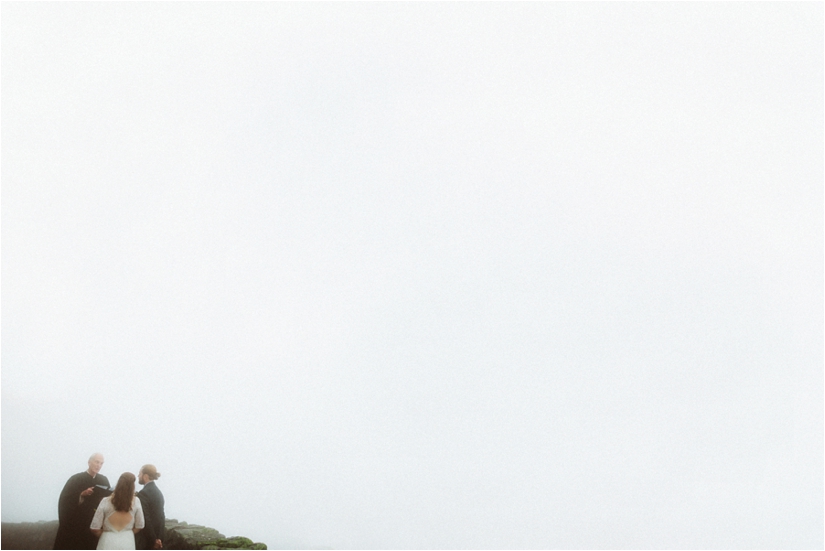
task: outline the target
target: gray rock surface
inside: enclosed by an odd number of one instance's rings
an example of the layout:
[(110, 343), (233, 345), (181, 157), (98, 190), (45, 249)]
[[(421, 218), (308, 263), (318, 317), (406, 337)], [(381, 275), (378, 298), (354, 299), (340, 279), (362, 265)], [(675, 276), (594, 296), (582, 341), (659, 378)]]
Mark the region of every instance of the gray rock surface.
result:
[(3, 522), (0, 526), (0, 548), (5, 549), (52, 549), (57, 531), (58, 527), (58, 521), (53, 521), (28, 522), (20, 523), (9, 523)]
[[(267, 549), (266, 544), (253, 542), (248, 538), (237, 536), (228, 538), (213, 528), (181, 522), (175, 519), (167, 519), (166, 524), (167, 535), (164, 548), (169, 549)], [(2, 523), (1, 531), (2, 541), (0, 545), (0, 549), (52, 549), (58, 526), (58, 521), (42, 521), (34, 523)]]

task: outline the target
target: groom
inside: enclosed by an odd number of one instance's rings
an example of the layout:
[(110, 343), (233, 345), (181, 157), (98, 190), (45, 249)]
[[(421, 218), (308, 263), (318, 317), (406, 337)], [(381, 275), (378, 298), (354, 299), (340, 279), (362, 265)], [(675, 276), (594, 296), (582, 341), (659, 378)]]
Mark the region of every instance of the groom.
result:
[(165, 526), (164, 497), (154, 482), (161, 476), (154, 465), (148, 464), (139, 469), (138, 482), (145, 487), (135, 494), (140, 500), (145, 520), (145, 528), (138, 533), (136, 544), (138, 549), (162, 549), (165, 536)]

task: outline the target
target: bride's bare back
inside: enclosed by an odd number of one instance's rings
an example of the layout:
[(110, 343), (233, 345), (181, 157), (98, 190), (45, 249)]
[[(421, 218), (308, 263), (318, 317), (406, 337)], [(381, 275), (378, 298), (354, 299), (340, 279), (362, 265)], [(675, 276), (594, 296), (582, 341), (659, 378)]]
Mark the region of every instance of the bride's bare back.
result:
[(121, 530), (131, 523), (133, 517), (130, 512), (116, 511), (110, 515), (108, 519), (109, 524), (116, 530), (119, 531)]

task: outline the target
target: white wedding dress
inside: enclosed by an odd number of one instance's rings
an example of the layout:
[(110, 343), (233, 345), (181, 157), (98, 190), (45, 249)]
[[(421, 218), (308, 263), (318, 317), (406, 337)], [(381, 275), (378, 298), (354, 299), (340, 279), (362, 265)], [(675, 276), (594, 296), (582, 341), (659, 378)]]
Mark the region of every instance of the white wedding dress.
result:
[(134, 496), (130, 512), (131, 518), (128, 523), (119, 530), (111, 524), (110, 517), (116, 512), (110, 497), (102, 499), (89, 528), (103, 531), (96, 549), (113, 550), (135, 550), (135, 535), (132, 530), (144, 528), (145, 522), (142, 508), (139, 498)]

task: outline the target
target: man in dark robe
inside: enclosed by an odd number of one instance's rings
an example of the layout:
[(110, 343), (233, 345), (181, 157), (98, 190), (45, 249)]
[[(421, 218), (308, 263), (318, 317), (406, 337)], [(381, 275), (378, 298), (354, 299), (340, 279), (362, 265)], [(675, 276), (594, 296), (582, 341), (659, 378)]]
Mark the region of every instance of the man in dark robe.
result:
[(89, 528), (98, 505), (108, 492), (104, 490), (109, 488), (109, 482), (107, 478), (99, 473), (104, 461), (103, 455), (96, 453), (89, 458), (87, 470), (72, 476), (66, 483), (59, 497), (58, 509), (59, 525), (53, 549), (96, 549), (98, 541)]
[(145, 528), (137, 534), (136, 549), (162, 549), (165, 536), (165, 525), (164, 498), (154, 481), (161, 477), (155, 466), (147, 464), (140, 468), (138, 476), (138, 482), (145, 487), (135, 494), (140, 500), (145, 520)]

